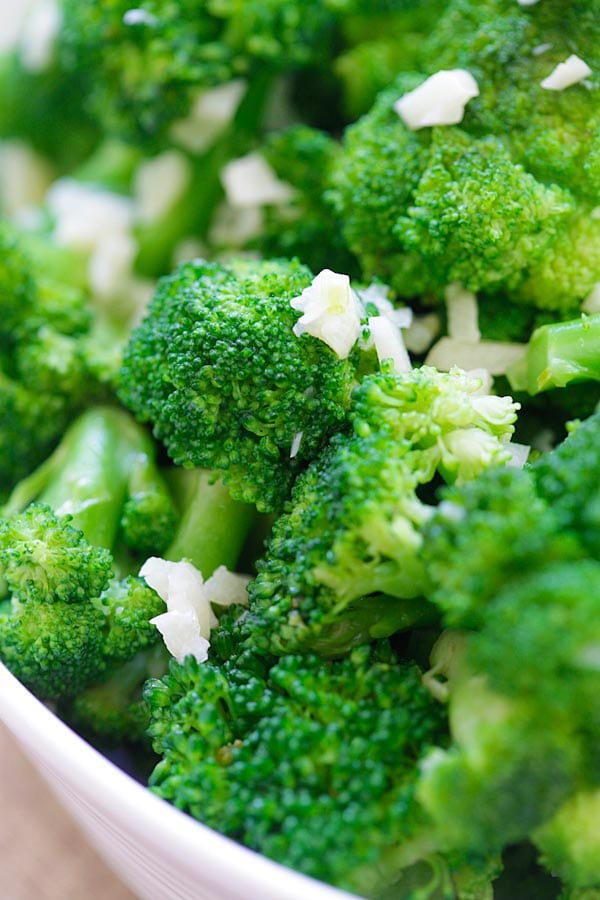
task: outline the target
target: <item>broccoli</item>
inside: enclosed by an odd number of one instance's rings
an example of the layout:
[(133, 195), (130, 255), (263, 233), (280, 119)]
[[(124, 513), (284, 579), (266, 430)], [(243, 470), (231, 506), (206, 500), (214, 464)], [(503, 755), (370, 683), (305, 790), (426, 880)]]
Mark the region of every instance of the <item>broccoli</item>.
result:
[[(17, 230), (3, 220), (0, 224), (0, 248), (2, 252), (2, 263), (0, 267), (0, 398), (0, 491), (5, 495), (15, 481), (44, 457), (80, 403), (82, 394), (89, 393), (90, 389), (85, 383), (82, 360), (79, 351), (81, 336), (89, 326), (89, 317), (83, 296), (77, 289), (36, 280), (29, 256), (18, 240)], [(60, 293), (62, 305), (56, 300)]]
[[(551, 855), (554, 815), (576, 803), (580, 792), (593, 790), (598, 781), (596, 749), (599, 722), (597, 704), (599, 681), (594, 655), (600, 564), (598, 560), (596, 462), (600, 411), (578, 425), (564, 441), (521, 471), (514, 469), (488, 471), (466, 485), (449, 487), (424, 530), (422, 559), (430, 579), (428, 598), (441, 612), (444, 625), (462, 629), (464, 676), (451, 678), (443, 689), (449, 696), (450, 729), (454, 744), (425, 760), (418, 796), (437, 826), (442, 846), (471, 846), (473, 851), (495, 852), (507, 844), (548, 831), (548, 848)], [(569, 882), (566, 844), (564, 870), (558, 862), (549, 865)], [(447, 802), (460, 796), (460, 804), (454, 800), (452, 824), (448, 821)], [(567, 839), (579, 841), (575, 824)]]
[(424, 825), (414, 795), (417, 759), (434, 743), (445, 739), (445, 712), (420, 684), (420, 671), (414, 664), (399, 661), (385, 644), (356, 648), (341, 662), (322, 662), (318, 657), (289, 655), (269, 664), (240, 667), (235, 659), (198, 664), (191, 656), (182, 664), (171, 663), (170, 672), (162, 681), (150, 681), (144, 690), (152, 715), (151, 733), (156, 751), (163, 757), (150, 779), (152, 790), (205, 823), (284, 864), (347, 889), (372, 897), (411, 863), (429, 855), (425, 841), (411, 843)]
[[(529, 9), (507, 0), (454, 0), (435, 23), (419, 54), (418, 69), (402, 72), (363, 118), (349, 127), (344, 138), (344, 152), (332, 177), (329, 198), (344, 229), (349, 248), (356, 253), (368, 278), (377, 275), (390, 283), (401, 296), (436, 295), (449, 283), (460, 280), (466, 288), (497, 297), (497, 303), (520, 302), (565, 315), (575, 310), (597, 281), (600, 268), (598, 225), (593, 216), (597, 176), (595, 141), (597, 115), (593, 91), (580, 83), (563, 91), (544, 90), (540, 83), (575, 50), (594, 70), (597, 57), (598, 21), (589, 0), (571, 4), (568, 11), (553, 2)], [(428, 75), (451, 69), (467, 70), (475, 79), (480, 94), (468, 103), (462, 123), (410, 130), (393, 106), (398, 99), (421, 85)]]
[(206, 467), (219, 473), (235, 498), (255, 503), (259, 510), (275, 511), (287, 496), (294, 476), (316, 455), (331, 434), (343, 427), (351, 393), (358, 379), (359, 366), (376, 363), (373, 354), (354, 349), (344, 360), (322, 341), (305, 334), (297, 337), (292, 330), (300, 316), (289, 303), (311, 284), (312, 273), (296, 261), (233, 261), (225, 265), (199, 260), (181, 265), (172, 275), (162, 279), (145, 318), (133, 334), (125, 352), (118, 396), (140, 421), (150, 422), (177, 465)]
[(431, 607), (421, 598), (429, 584), (419, 555), (423, 527), (432, 510), (418, 495), (439, 474), (451, 481), (465, 482), (487, 467), (501, 464), (509, 457), (505, 448), (517, 413), (510, 399), (480, 395), (481, 381), (457, 370), (447, 374), (425, 367), (401, 374), (392, 373), (386, 364), (382, 373), (364, 377), (354, 394), (350, 417), (353, 432), (335, 436), (323, 453), (297, 480), (289, 503), (275, 523), (265, 557), (258, 564), (258, 576), (249, 586), (251, 613), (255, 620), (251, 628), (251, 640), (258, 643), (261, 630), (274, 652), (289, 652), (303, 646), (328, 655), (339, 655), (356, 644), (434, 619)]
[(162, 601), (142, 580), (129, 575), (122, 582), (115, 579), (116, 566), (129, 566), (118, 545), (121, 540), (139, 555), (161, 551), (173, 537), (176, 517), (170, 495), (154, 460), (154, 449), (148, 436), (124, 411), (107, 406), (89, 410), (74, 422), (53, 454), (36, 470), (16, 486), (4, 508), (0, 528), (0, 567), (9, 599), (3, 601), (0, 631), (0, 656), (25, 684), (43, 698), (73, 695), (157, 640), (158, 634), (148, 620), (163, 611)]

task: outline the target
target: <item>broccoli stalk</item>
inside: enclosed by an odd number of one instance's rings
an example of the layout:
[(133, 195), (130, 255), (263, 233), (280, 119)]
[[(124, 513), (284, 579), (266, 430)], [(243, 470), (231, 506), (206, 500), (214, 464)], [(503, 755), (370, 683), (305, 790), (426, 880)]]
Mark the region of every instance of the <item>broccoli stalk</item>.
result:
[(561, 388), (571, 383), (600, 380), (600, 368), (597, 349), (600, 336), (600, 315), (582, 315), (580, 318), (541, 326), (534, 331), (528, 343), (524, 357), (512, 366), (506, 374), (514, 391), (526, 391), (532, 395), (554, 388)]

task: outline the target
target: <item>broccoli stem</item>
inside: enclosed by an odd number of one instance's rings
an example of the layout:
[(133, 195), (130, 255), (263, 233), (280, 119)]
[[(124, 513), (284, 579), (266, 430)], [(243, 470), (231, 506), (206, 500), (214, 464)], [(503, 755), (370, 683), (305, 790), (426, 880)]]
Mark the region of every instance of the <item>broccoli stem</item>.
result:
[(202, 469), (181, 469), (172, 471), (171, 486), (181, 511), (181, 518), (174, 538), (164, 557), (173, 561), (188, 559), (207, 579), (219, 565), (234, 569), (256, 514), (254, 506), (234, 499), (221, 481), (215, 481), (213, 472)]
[(112, 549), (121, 523), (122, 510), (127, 496), (131, 494), (131, 473), (145, 471), (145, 482), (148, 478), (148, 471), (156, 473), (152, 453), (152, 446), (147, 435), (125, 412), (113, 407), (97, 407), (87, 411), (74, 422), (53, 454), (36, 470), (16, 486), (3, 510), (3, 515), (8, 516), (23, 509), (34, 500), (47, 504), (59, 515), (70, 514), (73, 525), (81, 530), (86, 538), (96, 546)]
[(217, 205), (224, 195), (220, 177), (221, 170), (228, 161), (247, 151), (260, 127), (274, 81), (273, 73), (266, 71), (257, 74), (250, 82), (247, 90), (229, 127), (210, 149), (193, 159), (193, 169), (190, 180), (182, 197), (175, 202), (165, 217), (141, 230), (139, 236), (139, 247), (136, 263), (136, 270), (145, 276), (158, 276), (171, 269), (173, 250), (178, 241), (190, 236), (205, 238)]
[(524, 357), (512, 366), (507, 373), (512, 388), (516, 391), (526, 391), (533, 395), (549, 389), (563, 387), (574, 381), (600, 381), (600, 355), (598, 351), (600, 339), (600, 314), (587, 316), (583, 315), (575, 320), (545, 325), (535, 330), (528, 344)]

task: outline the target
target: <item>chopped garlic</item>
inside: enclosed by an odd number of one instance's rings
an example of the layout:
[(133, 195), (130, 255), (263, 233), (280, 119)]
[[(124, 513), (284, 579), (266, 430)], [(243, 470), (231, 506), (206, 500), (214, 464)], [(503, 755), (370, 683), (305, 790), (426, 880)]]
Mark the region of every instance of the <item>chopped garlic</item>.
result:
[(228, 201), (232, 206), (241, 208), (265, 205), (275, 205), (285, 203), (292, 199), (294, 192), (290, 185), (278, 179), (274, 171), (260, 154), (253, 153), (231, 161), (221, 171), (221, 179)]
[(139, 8), (132, 8), (125, 12), (122, 18), (123, 24), (130, 26), (145, 25), (150, 27), (154, 27), (158, 21), (154, 15), (146, 10)]
[(429, 313), (422, 316), (415, 316), (411, 324), (404, 334), (404, 339), (408, 351), (419, 355), (425, 353), (430, 347), (439, 334), (441, 326), (439, 316), (435, 313)]
[(478, 308), (476, 294), (466, 290), (460, 283), (456, 282), (447, 286), (445, 293), (445, 298), (447, 310), (447, 329), (449, 337), (471, 343), (478, 343), (482, 337), (478, 326)]
[(204, 595), (210, 604), (215, 603), (221, 606), (228, 606), (236, 604), (247, 606), (248, 602), (247, 586), (250, 580), (250, 576), (229, 571), (225, 566), (221, 564), (206, 581), (204, 585)]
[(289, 455), (291, 459), (295, 458), (299, 451), (302, 442), (303, 436), (303, 431), (299, 431), (294, 435), (291, 446)]
[(596, 282), (584, 300), (581, 309), (582, 312), (588, 314), (595, 314), (600, 312), (600, 282)]
[(53, 237), (59, 244), (91, 250), (102, 240), (113, 235), (117, 232), (128, 232), (133, 225), (133, 204), (129, 199), (111, 192), (67, 178), (63, 178), (55, 182), (50, 188), (47, 195), (48, 208), (55, 221)]
[(507, 461), (507, 465), (516, 468), (523, 468), (527, 460), (531, 450), (531, 446), (513, 442), (512, 442), (507, 445), (507, 449), (511, 454), (511, 458)]
[(368, 323), (379, 361), (381, 362), (386, 359), (392, 359), (394, 371), (399, 373), (410, 371), (412, 366), (400, 329), (395, 325), (391, 319), (384, 315), (369, 317)]
[(132, 271), (138, 247), (137, 241), (130, 234), (117, 232), (113, 235), (108, 235), (96, 245), (88, 261), (88, 280), (93, 293), (100, 298), (109, 298), (117, 296), (126, 285), (128, 290)]
[(242, 208), (236, 208), (223, 201), (215, 210), (208, 235), (209, 244), (214, 247), (242, 248), (252, 239), (259, 236), (263, 232), (265, 215), (261, 206), (250, 206)]
[(579, 56), (573, 54), (567, 58), (565, 62), (558, 64), (550, 75), (541, 82), (541, 87), (547, 90), (559, 91), (582, 81), (593, 73), (591, 69)]
[(553, 43), (547, 42), (536, 46), (532, 50), (532, 55), (537, 56), (542, 55), (553, 47)]
[(56, 0), (37, 0), (25, 20), (19, 43), (21, 61), (25, 69), (35, 73), (43, 71), (52, 63), (55, 42), (62, 23), (62, 15), (60, 7)]
[(41, 203), (53, 178), (51, 167), (47, 161), (36, 153), (28, 144), (18, 140), (0, 141), (0, 196), (2, 204), (2, 213), (19, 219)]
[(168, 651), (181, 662), (188, 655), (193, 655), (200, 663), (207, 659), (211, 629), (218, 623), (210, 604), (215, 603), (226, 606), (234, 603), (247, 604), (246, 586), (250, 577), (229, 572), (225, 566), (220, 566), (205, 582), (201, 573), (188, 561), (174, 562), (151, 556), (143, 565), (139, 573), (166, 603), (168, 611), (150, 620), (160, 631)]
[(536, 4), (540, 0), (517, 0), (518, 4), (522, 6), (531, 6)]
[(371, 305), (375, 307), (379, 315), (388, 317), (399, 328), (409, 328), (413, 320), (413, 311), (408, 307), (395, 307), (388, 297), (389, 291), (389, 286), (376, 282), (374, 282), (366, 288), (359, 291), (358, 296), (364, 307)]
[(209, 641), (199, 633), (196, 618), (191, 610), (185, 612), (173, 610), (154, 617), (150, 622), (158, 629), (169, 652), (178, 662), (182, 663), (187, 656), (194, 656), (198, 662), (205, 662), (208, 657), (208, 652), (210, 645)]
[(461, 69), (442, 70), (433, 75), (417, 88), (401, 97), (394, 105), (394, 109), (411, 130), (438, 125), (452, 125), (462, 121), (466, 104), (471, 99), (479, 95), (479, 89), (476, 81), (468, 71)]
[(144, 162), (136, 170), (134, 182), (134, 198), (136, 219), (145, 226), (162, 218), (187, 189), (191, 176), (191, 165), (188, 159), (176, 150), (170, 150)]
[(342, 359), (346, 358), (361, 334), (361, 312), (358, 298), (350, 286), (349, 276), (324, 269), (317, 275), (310, 286), (304, 289), (301, 295), (290, 301), (292, 308), (303, 311), (303, 315), (295, 324), (293, 330), (297, 337), (307, 333), (325, 342)]
[(31, 10), (35, 7), (37, 0), (0, 0), (0, 19), (2, 26), (0, 29), (0, 53), (16, 50), (23, 30), (24, 24)]
[(479, 369), (486, 369), (492, 375), (500, 375), (505, 373), (509, 365), (524, 357), (527, 345), (515, 343), (483, 340), (476, 344), (458, 340), (448, 337), (443, 337), (432, 347), (426, 359), (426, 364), (433, 366), (442, 371), (449, 371), (455, 364), (466, 370)]
[(188, 117), (175, 121), (170, 130), (170, 136), (173, 141), (185, 149), (197, 154), (209, 149), (224, 132), (230, 123), (247, 88), (246, 82), (242, 79), (236, 79), (222, 85), (201, 91), (192, 104)]

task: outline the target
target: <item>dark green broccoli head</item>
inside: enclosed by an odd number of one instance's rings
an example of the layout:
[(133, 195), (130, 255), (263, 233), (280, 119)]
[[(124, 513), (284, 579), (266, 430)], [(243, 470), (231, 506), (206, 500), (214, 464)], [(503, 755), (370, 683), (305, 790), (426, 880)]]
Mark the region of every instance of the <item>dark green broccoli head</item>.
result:
[(432, 743), (445, 740), (445, 713), (422, 686), (417, 666), (398, 662), (384, 647), (362, 647), (340, 662), (326, 664), (313, 655), (284, 657), (262, 677), (234, 668), (199, 665), (189, 657), (182, 666), (172, 664), (171, 674), (159, 682), (150, 682), (145, 693), (154, 719), (150, 729), (157, 751), (165, 755), (151, 778), (152, 789), (205, 823), (284, 864), (347, 889), (374, 894), (393, 866), (402, 869), (403, 861), (386, 862), (386, 851), (397, 849), (417, 832), (423, 821), (414, 798), (415, 762)]
[(311, 283), (311, 272), (296, 262), (235, 262), (226, 266), (198, 261), (181, 265), (174, 274), (162, 280), (144, 321), (135, 331), (127, 348), (120, 380), (120, 397), (140, 420), (150, 422), (177, 464), (204, 467), (219, 471), (234, 497), (254, 503), (263, 511), (277, 509), (288, 494), (293, 477), (316, 455), (331, 433), (343, 427), (359, 359), (358, 350), (342, 361), (325, 343), (308, 335), (296, 336), (292, 329), (299, 316), (289, 302)]
[(41, 699), (53, 699), (63, 695), (75, 695), (91, 682), (101, 677), (105, 670), (105, 662), (101, 652), (103, 638), (104, 616), (93, 604), (85, 602), (72, 603), (57, 600), (53, 602), (4, 603), (0, 612), (0, 657), (14, 675)]

